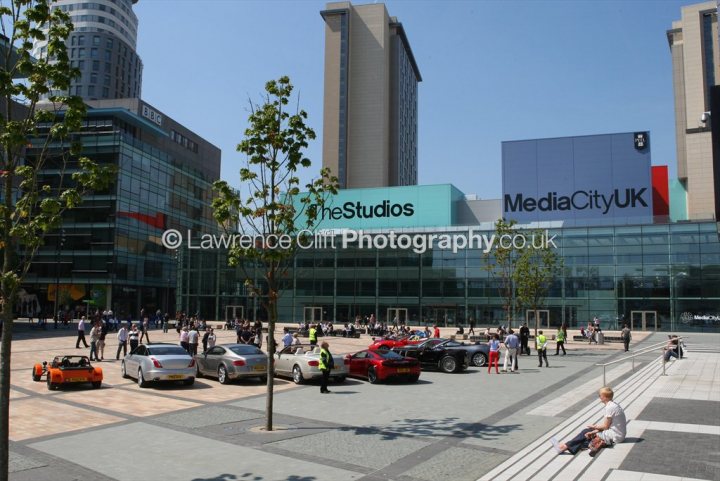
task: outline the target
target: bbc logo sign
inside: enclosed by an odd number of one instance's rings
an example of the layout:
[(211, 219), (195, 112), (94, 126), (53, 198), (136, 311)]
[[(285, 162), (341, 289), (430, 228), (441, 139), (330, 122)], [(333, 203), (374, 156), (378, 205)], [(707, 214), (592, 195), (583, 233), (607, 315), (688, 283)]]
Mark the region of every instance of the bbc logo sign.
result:
[(150, 108), (146, 105), (142, 105), (142, 116), (146, 118), (160, 126), (162, 125), (162, 115)]

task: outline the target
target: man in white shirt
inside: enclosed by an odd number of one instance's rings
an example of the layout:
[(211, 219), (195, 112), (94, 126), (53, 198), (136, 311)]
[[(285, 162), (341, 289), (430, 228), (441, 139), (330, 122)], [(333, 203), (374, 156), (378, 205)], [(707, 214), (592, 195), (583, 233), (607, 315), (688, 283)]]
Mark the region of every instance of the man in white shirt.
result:
[(289, 328), (285, 327), (284, 330), (284, 335), (282, 339), (283, 345), (285, 347), (292, 345), (293, 341), (293, 337), (291, 333), (289, 332)]
[[(625, 414), (621, 406), (613, 401), (614, 393), (610, 387), (603, 387), (598, 392), (601, 402), (605, 404), (603, 421), (597, 424), (589, 425), (574, 438), (566, 443), (559, 443), (555, 437), (549, 440), (559, 455), (566, 450), (575, 455), (581, 448), (587, 448), (591, 440), (596, 437), (600, 439), (607, 445), (612, 445), (624, 441), (627, 433), (627, 422)], [(593, 456), (597, 451), (591, 450), (590, 455)]]
[(76, 349), (80, 348), (81, 340), (85, 348), (89, 347), (86, 341), (85, 336), (85, 316), (82, 316), (78, 323), (77, 332)]
[(123, 356), (127, 356), (127, 350), (128, 332), (124, 324), (119, 330), (117, 334), (117, 338), (119, 343), (116, 355), (116, 360), (119, 360), (120, 351), (123, 350)]

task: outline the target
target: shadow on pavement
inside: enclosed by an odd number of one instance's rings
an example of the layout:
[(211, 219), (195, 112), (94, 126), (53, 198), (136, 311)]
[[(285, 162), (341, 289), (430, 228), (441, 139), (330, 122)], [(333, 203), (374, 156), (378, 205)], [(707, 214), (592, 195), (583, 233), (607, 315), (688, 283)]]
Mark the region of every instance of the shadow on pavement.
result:
[(427, 436), (482, 439), (492, 440), (516, 430), (520, 430), (523, 426), (519, 424), (499, 425), (489, 425), (481, 423), (457, 422), (458, 418), (451, 417), (442, 419), (405, 419), (383, 428), (367, 427), (343, 427), (338, 430), (352, 432), (356, 435), (382, 435), (382, 440), (395, 440), (402, 436)]
[[(195, 478), (191, 481), (228, 481), (232, 480), (243, 481), (261, 481), (266, 479), (265, 477), (251, 473), (245, 473), (241, 475), (237, 475), (226, 473), (212, 477), (204, 478)], [(314, 481), (318, 479), (314, 476), (307, 476), (291, 475), (281, 481)]]

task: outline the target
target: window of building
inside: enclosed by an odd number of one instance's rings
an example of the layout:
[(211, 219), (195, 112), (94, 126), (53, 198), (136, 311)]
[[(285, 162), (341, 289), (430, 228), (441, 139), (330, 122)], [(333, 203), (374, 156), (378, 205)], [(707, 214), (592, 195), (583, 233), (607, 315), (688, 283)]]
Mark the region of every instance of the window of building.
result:
[(102, 94), (104, 99), (109, 97), (109, 89), (107, 87), (103, 87)]
[(94, 85), (90, 85), (89, 87), (88, 85), (88, 96), (92, 96), (91, 97), (95, 95), (95, 87)]
[(81, 46), (85, 45), (85, 37), (84, 35), (80, 35), (79, 37), (78, 35), (78, 45)]
[(78, 51), (78, 57), (82, 58), (85, 57), (86, 53), (86, 52), (85, 48), (79, 48)]
[(110, 38), (106, 40), (106, 48), (108, 49), (112, 49), (113, 47), (113, 39), (110, 39)]
[(100, 62), (96, 60), (95, 59), (92, 63), (92, 70), (95, 71), (99, 71), (100, 69)]
[(91, 52), (91, 58), (98, 58), (98, 49), (96, 48), (91, 48), (90, 54)]

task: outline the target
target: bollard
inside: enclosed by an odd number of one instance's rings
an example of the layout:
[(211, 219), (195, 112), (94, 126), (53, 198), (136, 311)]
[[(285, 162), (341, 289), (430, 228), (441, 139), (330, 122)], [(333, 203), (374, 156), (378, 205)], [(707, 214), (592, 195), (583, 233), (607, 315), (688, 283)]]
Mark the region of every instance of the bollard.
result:
[(632, 355), (632, 372), (634, 372), (635, 368), (635, 355)]
[(666, 375), (665, 371), (666, 367), (666, 359), (664, 349), (661, 352), (661, 353), (663, 360), (662, 365), (663, 371), (662, 375), (664, 376)]

